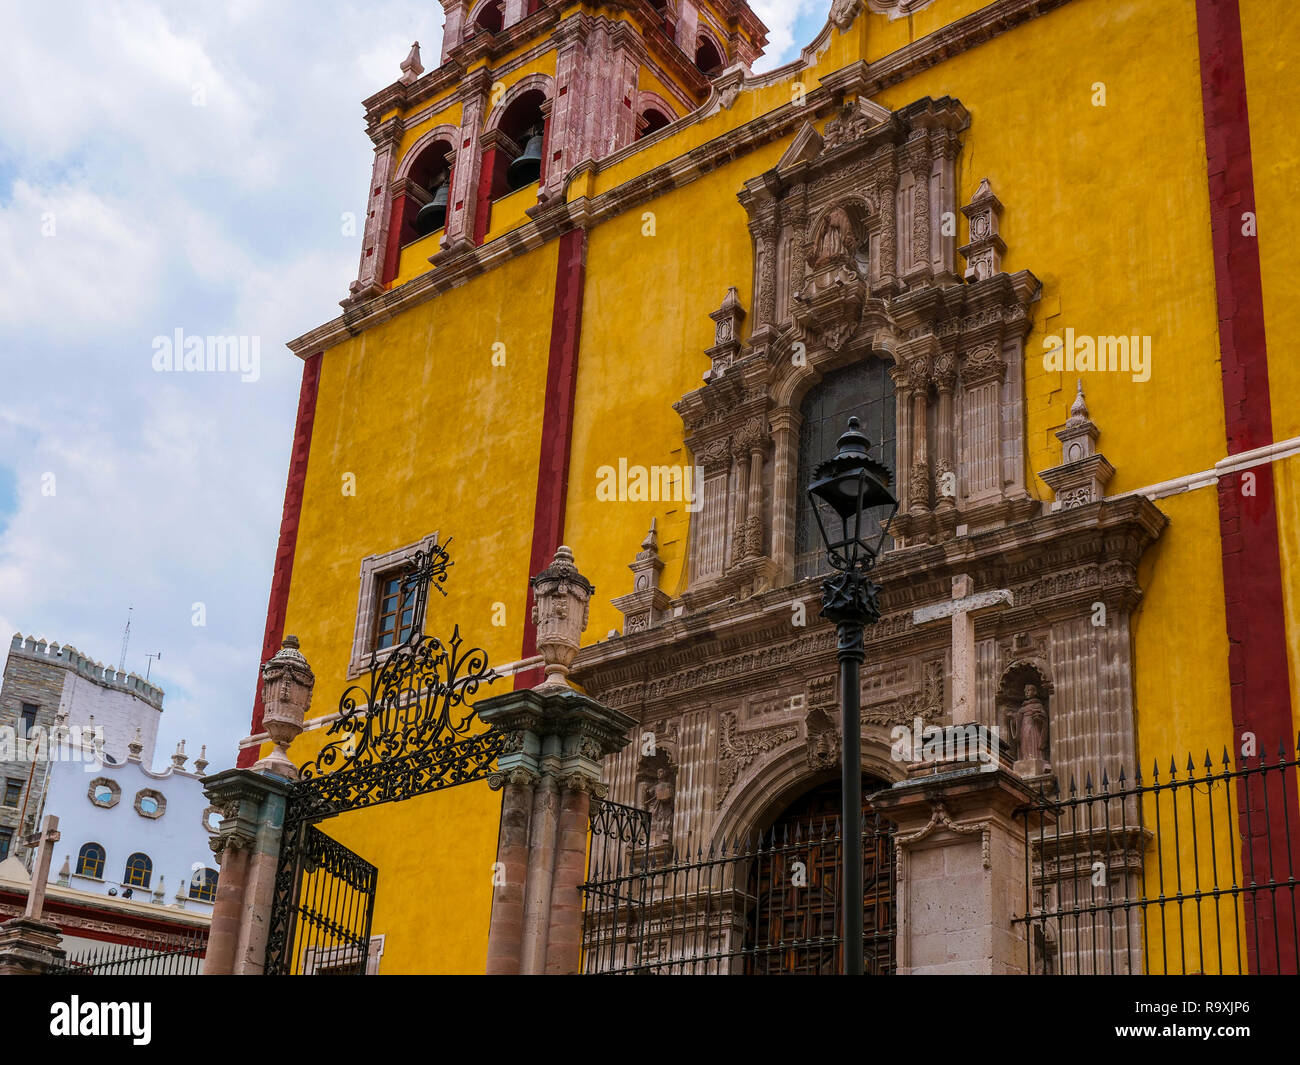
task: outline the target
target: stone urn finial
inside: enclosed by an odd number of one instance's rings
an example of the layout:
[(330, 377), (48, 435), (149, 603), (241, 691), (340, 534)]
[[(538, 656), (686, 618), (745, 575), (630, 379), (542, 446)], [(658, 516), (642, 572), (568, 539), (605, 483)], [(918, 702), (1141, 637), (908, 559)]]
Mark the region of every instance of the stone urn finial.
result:
[(297, 779), (297, 770), (287, 756), (287, 746), (302, 733), (305, 716), (310, 706), (315, 677), (307, 661), (299, 650), (299, 641), (295, 635), (286, 635), (282, 647), (263, 667), (263, 726), (277, 747), (253, 768), (291, 779)]
[(588, 622), (589, 602), (595, 588), (577, 569), (571, 547), (559, 546), (550, 565), (529, 581), (534, 593), (532, 620), (537, 630), (537, 647), (544, 660), (546, 679), (537, 686), (538, 690), (572, 688), (567, 677)]

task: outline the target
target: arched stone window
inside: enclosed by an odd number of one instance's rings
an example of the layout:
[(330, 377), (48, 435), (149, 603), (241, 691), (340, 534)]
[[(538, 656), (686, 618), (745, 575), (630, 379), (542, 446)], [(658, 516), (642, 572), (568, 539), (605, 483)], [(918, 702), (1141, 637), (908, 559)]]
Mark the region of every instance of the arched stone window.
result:
[(495, 34), (500, 32), (504, 25), (504, 5), (503, 0), (487, 0), (477, 11), (472, 20), (473, 31), (484, 31)]
[(542, 109), (547, 99), (542, 89), (531, 89), (522, 93), (509, 103), (496, 124), (496, 150), (493, 154), (491, 180), (491, 198), (495, 199), (539, 181), (545, 167), (542, 151), (546, 120)]
[(91, 842), (83, 845), (79, 851), (75, 875), (95, 879), (102, 879), (106, 855), (104, 847), (100, 843)]
[(205, 902), (214, 902), (218, 883), (218, 874), (216, 870), (209, 868), (194, 871), (189, 888), (188, 897), (193, 900)]
[(148, 888), (150, 884), (152, 871), (152, 861), (145, 853), (138, 852), (131, 855), (128, 859), (124, 870), (123, 883), (128, 886)]
[[(834, 454), (838, 438), (845, 430), (850, 416), (857, 416), (873, 447), (873, 455), (893, 471), (896, 464), (896, 414), (893, 381), (889, 373), (890, 363), (885, 359), (869, 357), (829, 374), (808, 392), (802, 403), (798, 458), (795, 542), (796, 580), (828, 572), (829, 567), (806, 490), (815, 465)], [(885, 550), (893, 545), (886, 539)], [(882, 510), (880, 518), (888, 516)]]
[(451, 179), (451, 163), (452, 145), (446, 141), (439, 140), (428, 145), (421, 150), (407, 173), (409, 183), (403, 207), (401, 245), (406, 244), (435, 232), (444, 227)]
[(711, 77), (722, 71), (725, 64), (723, 53), (715, 42), (708, 36), (701, 36), (698, 42), (694, 61), (697, 68), (707, 76)]
[(638, 121), (637, 139), (647, 136), (668, 125), (673, 120), (660, 110), (652, 107), (645, 110), (641, 115)]

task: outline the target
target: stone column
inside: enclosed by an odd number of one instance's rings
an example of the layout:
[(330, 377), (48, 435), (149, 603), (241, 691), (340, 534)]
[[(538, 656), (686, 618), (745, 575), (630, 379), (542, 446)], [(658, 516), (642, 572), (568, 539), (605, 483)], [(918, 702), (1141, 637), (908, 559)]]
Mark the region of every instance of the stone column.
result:
[(772, 553), (778, 582), (783, 586), (794, 582), (794, 562), (790, 548), (793, 541), (797, 509), (802, 503), (807, 486), (792, 484), (797, 476), (798, 461), (797, 450), (800, 417), (798, 413), (788, 407), (771, 414), (770, 423), (774, 444)]
[(353, 299), (365, 299), (382, 294), (389, 255), (389, 233), (393, 224), (400, 226), (400, 214), (395, 218), (392, 195), (388, 194), (395, 170), (397, 149), (404, 128), (401, 118), (395, 117), (382, 122), (371, 134), (375, 149), (375, 157), (367, 201), (358, 278), (349, 288)]
[(208, 975), (259, 974), (264, 971), (267, 937), (290, 784), (299, 775), (287, 755), (287, 748), (301, 732), (314, 686), (315, 676), (300, 650), (296, 635), (285, 636), (281, 650), (263, 666), (263, 723), (276, 747), (249, 770), (230, 770), (204, 779), (204, 790), (211, 804), (224, 812), (216, 835), (209, 842), (221, 868), (203, 972)]
[(289, 785), (285, 779), (266, 772), (234, 769), (204, 779), (204, 790), (210, 802), (224, 812), (217, 834), (209, 842), (219, 863), (220, 873), (203, 971), (205, 975), (262, 974), (265, 964), (266, 942)]
[(745, 523), (745, 534), (746, 554), (750, 557), (757, 557), (763, 555), (763, 531), (762, 508), (764, 454), (765, 443), (761, 437), (756, 435), (750, 444), (750, 464), (747, 512)]
[(899, 974), (1023, 974), (1027, 972), (1026, 927), (1011, 922), (1025, 910), (1026, 857), (1023, 822), (1014, 812), (1033, 798), (1029, 789), (1019, 778), (1000, 767), (991, 772), (965, 768), (933, 776), (906, 780), (869, 798), (874, 808), (896, 825), (897, 970)]
[(730, 540), (729, 561), (732, 566), (746, 558), (745, 539), (745, 531), (749, 494), (749, 478), (748, 449), (744, 439), (739, 437), (733, 442), (732, 453), (732, 471), (734, 488), (732, 513), (734, 517), (734, 523), (730, 529)]
[(492, 82), (491, 72), (485, 68), (479, 68), (462, 78), (460, 91), (462, 103), (461, 140), (455, 147), (458, 165), (453, 169), (445, 229), (440, 251), (430, 258), (435, 265), (473, 247), (472, 237), (475, 232), (479, 182), (482, 126)]
[(591, 797), (602, 795), (601, 760), (626, 746), (634, 718), (602, 705), (571, 687), (566, 676), (587, 622), (589, 599), (595, 588), (578, 572), (570, 549), (562, 545), (548, 568), (532, 580), (535, 598), (534, 619), (547, 677), (538, 687), (506, 693), (477, 703), (479, 719), (506, 733), (507, 741), (489, 785), (504, 790), (496, 882), (488, 945), (489, 974), (576, 973), (580, 959), (582, 908), (580, 885), (584, 879)]

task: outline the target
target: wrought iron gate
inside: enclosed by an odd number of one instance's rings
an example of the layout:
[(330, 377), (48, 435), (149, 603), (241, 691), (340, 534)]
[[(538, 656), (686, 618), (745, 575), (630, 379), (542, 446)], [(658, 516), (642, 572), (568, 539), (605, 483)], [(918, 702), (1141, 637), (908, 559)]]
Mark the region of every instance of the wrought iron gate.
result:
[(301, 824), (292, 841), (286, 840), (284, 845), (295, 852), (293, 894), (289, 909), (292, 918), (284, 955), (291, 975), (366, 975), (369, 969), (371, 931), (378, 870), (373, 866), (311, 824)]
[(377, 869), (314, 826), (343, 813), (488, 778), (505, 746), (505, 735), (495, 728), (483, 729), (470, 702), (481, 686), (497, 679), (482, 648), (465, 646), (457, 625), (449, 641), (422, 634), (430, 586), (442, 594), (450, 562), (445, 545), (434, 544), (414, 555), (401, 586), (402, 609), (412, 612), (407, 639), (389, 650), (372, 652), (368, 676), (342, 693), (338, 715), (326, 732), (327, 742), (316, 758), (302, 766), (288, 796), (267, 941), (266, 972), (272, 974), (363, 974), (367, 973)]

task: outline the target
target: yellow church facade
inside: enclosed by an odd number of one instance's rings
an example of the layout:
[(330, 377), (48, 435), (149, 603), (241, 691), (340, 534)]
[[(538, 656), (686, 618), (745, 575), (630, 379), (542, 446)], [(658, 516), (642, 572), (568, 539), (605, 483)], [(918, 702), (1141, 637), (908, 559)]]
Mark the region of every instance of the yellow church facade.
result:
[[(642, 807), (660, 769), (675, 793), (663, 829), (674, 846), (767, 828), (813, 786), (837, 778), (816, 731), (834, 720), (833, 628), (816, 617), (821, 575), (803, 501), (809, 463), (827, 457), (852, 412), (895, 475), (901, 505), (880, 570), (885, 619), (869, 633), (864, 671), (864, 772), (883, 786), (907, 776), (888, 756), (892, 727), (948, 719), (956, 676), (946, 627), (912, 620), (961, 578), (1011, 592), (1011, 606), (977, 614), (973, 693), (984, 725), (1028, 721), (1027, 686), (1046, 709), (1043, 748), (1015, 752), (1023, 776), (1060, 789), (1194, 756), (1292, 746), (1300, 720), (1300, 369), (1283, 346), (1299, 324), (1284, 265), (1300, 157), (1280, 113), (1300, 39), (1282, 0), (835, 0), (823, 31), (788, 65), (755, 74), (767, 31), (743, 0), (446, 1), (441, 60), (426, 71), (416, 49), (396, 82), (365, 102), (375, 158), (359, 274), (337, 317), (289, 344), (305, 369), (263, 659), (294, 633), (317, 678), (308, 726), (288, 751), (295, 765), (317, 757), (341, 692), (408, 632), (399, 574), (420, 545), (445, 544), (453, 563), (425, 618), (426, 633), (462, 632), (502, 674), (483, 696), (537, 683), (539, 662), (529, 583), (565, 544), (595, 591), (573, 679), (660, 739), (655, 762), (635, 743), (603, 760), (609, 800)], [(385, 938), (380, 973), (485, 971), (503, 795), (479, 783), (342, 815), (329, 834), (380, 869), (372, 929)], [(1160, 837), (1127, 875), (1248, 876), (1243, 850), (1193, 858)], [(1254, 917), (1237, 909), (1202, 949), (1252, 938)], [(1148, 943), (1143, 965), (1198, 971), (1203, 962)], [(240, 766), (268, 753), (260, 696)], [(1247, 816), (1250, 790), (1232, 790), (1216, 832)], [(1224, 972), (1278, 962), (1265, 943)]]

